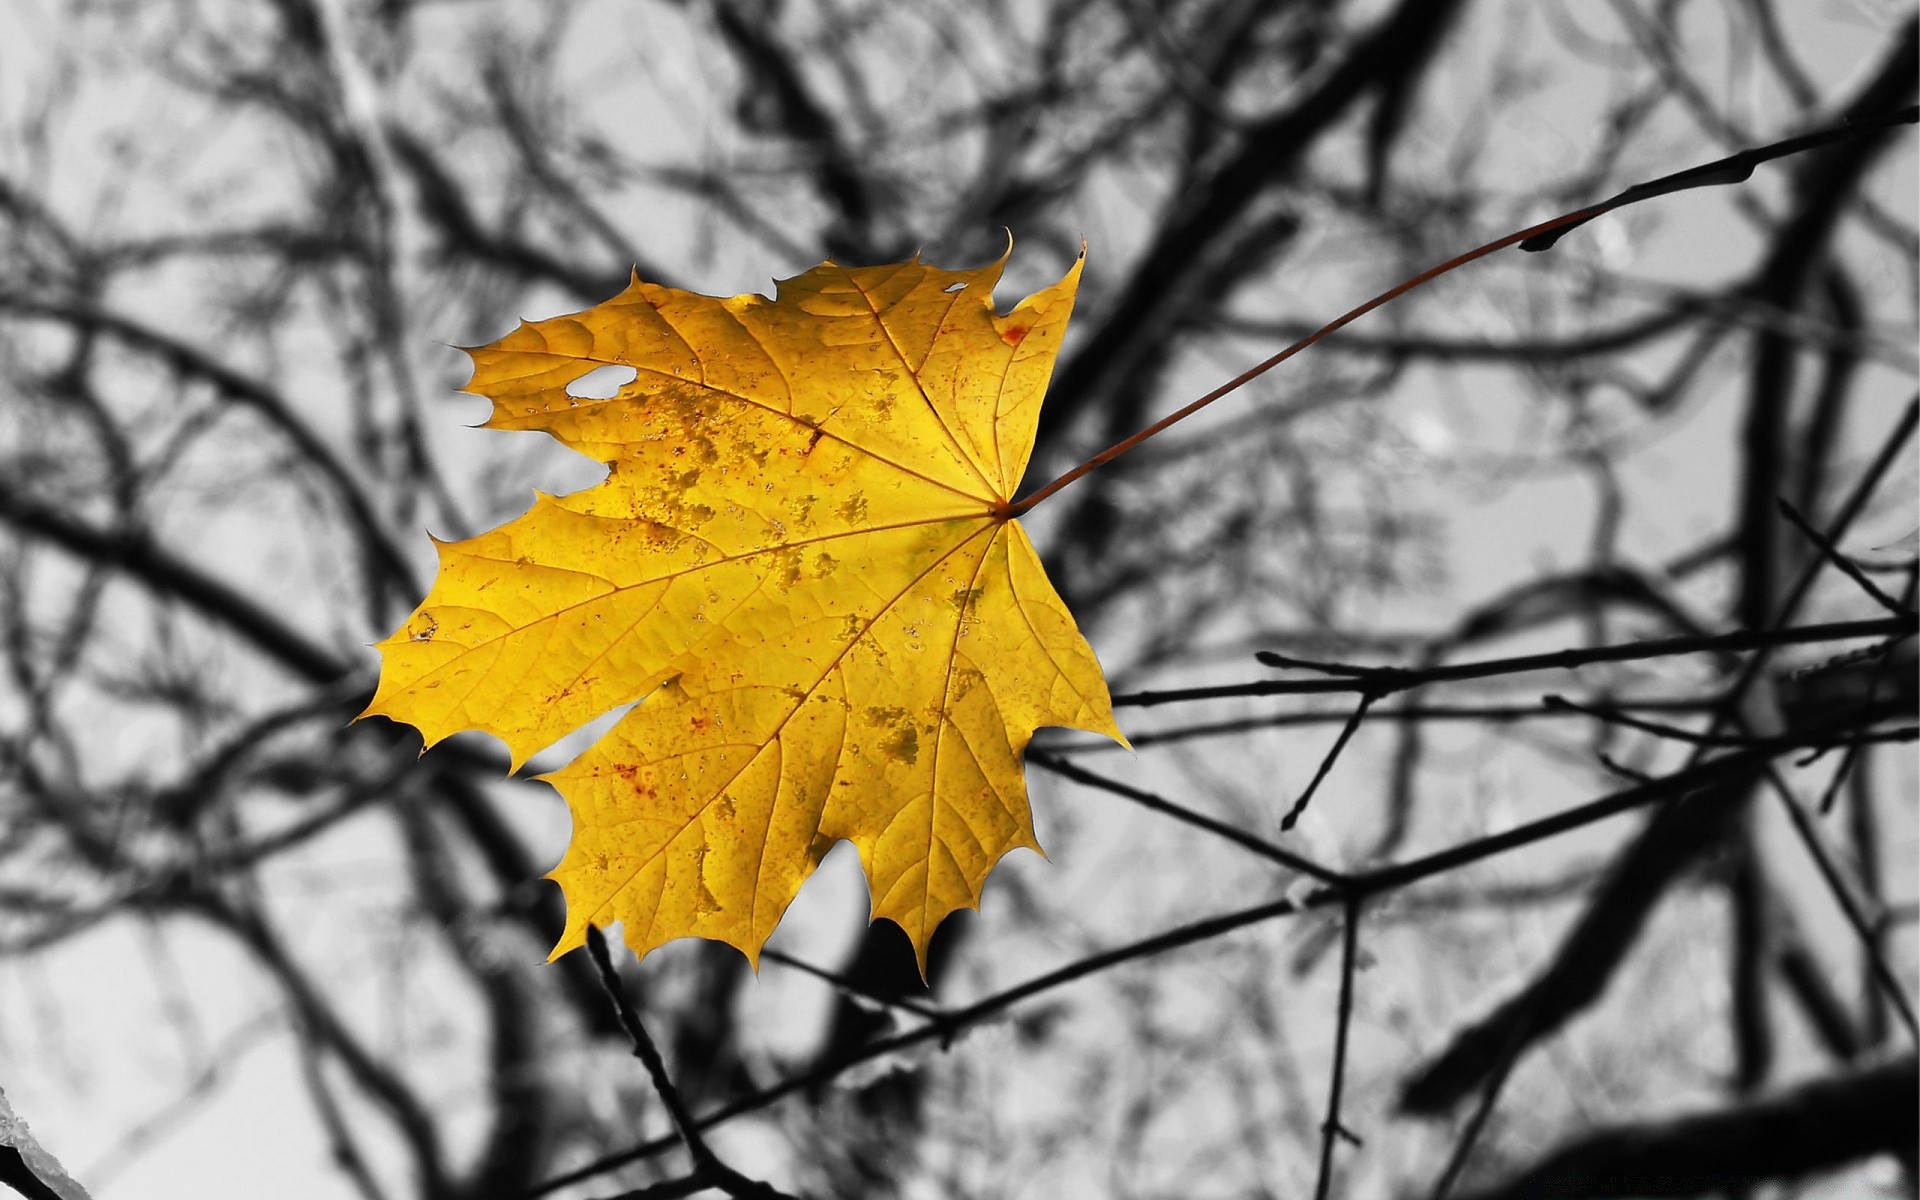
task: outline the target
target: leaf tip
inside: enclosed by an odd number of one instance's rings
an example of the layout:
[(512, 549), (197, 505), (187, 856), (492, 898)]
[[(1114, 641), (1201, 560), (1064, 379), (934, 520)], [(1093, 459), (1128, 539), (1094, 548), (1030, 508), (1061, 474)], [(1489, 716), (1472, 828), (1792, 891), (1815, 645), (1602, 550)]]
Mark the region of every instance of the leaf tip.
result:
[(757, 977), (760, 973), (761, 961), (761, 954), (764, 947), (764, 941), (750, 946), (729, 941), (725, 944), (731, 945), (745, 957), (753, 974)]
[[(350, 719), (349, 724), (356, 724), (372, 717), (380, 717), (396, 723), (394, 718), (386, 710), (377, 693), (360, 712)], [(423, 741), (419, 753), (424, 754), (427, 747)]]
[(551, 950), (546, 961), (552, 963), (567, 954), (586, 945), (588, 922), (582, 921), (576, 925), (571, 922)]

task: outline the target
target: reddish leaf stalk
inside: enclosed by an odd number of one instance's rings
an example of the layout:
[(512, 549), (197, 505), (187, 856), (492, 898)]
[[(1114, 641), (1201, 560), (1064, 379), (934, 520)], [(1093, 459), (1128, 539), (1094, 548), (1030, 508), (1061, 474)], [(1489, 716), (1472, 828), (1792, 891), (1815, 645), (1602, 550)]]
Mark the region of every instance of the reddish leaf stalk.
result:
[(1302, 350), (1371, 311), (1452, 270), (1514, 244), (1531, 251), (1548, 250), (1564, 232), (1621, 207), (1695, 188), (1745, 182), (1757, 165), (1784, 156), (1872, 134), (1883, 127), (1920, 122), (1920, 106), (1911, 105), (1877, 118), (1850, 120), (1842, 125), (1739, 153), (1630, 188), (1610, 198), (1509, 235), (1437, 265), (1361, 305), (1181, 409), (1097, 455), (1058, 478), (1024, 500), (993, 511), (999, 519), (1019, 516), (1047, 497), (1275, 367)]
[(1173, 413), (1103, 451), (1059, 477), (1025, 499), (1007, 506), (1006, 517), (1020, 516), (1051, 495), (1255, 379), (1329, 335), (1391, 301), (1459, 267), (1520, 242), (1577, 225), (1609, 211), (1613, 204), (1606, 202), (1570, 212), (1513, 233), (1445, 261), (1381, 293)]

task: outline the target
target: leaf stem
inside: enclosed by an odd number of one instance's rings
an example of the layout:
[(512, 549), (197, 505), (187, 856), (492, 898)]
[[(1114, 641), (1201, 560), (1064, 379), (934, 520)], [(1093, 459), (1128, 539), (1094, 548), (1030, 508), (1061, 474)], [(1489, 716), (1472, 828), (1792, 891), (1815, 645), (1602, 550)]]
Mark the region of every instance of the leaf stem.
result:
[(1589, 220), (1605, 211), (1605, 206), (1595, 206), (1568, 213), (1506, 236), (1441, 263), (1372, 298), (1173, 413), (1103, 451), (1059, 477), (1031, 495), (1010, 505), (1009, 515), (1018, 517), (1046, 498), (1260, 376), (1334, 332), (1400, 296), (1466, 264), (1527, 239)]
[(1612, 197), (1505, 236), (1436, 265), (1369, 300), (1180, 409), (1091, 458), (1006, 509), (1005, 516), (1018, 517), (1049, 496), (1249, 382), (1355, 320), (1446, 273), (1517, 243), (1526, 251), (1548, 250), (1563, 233), (1616, 209), (1650, 199), (1700, 187), (1734, 184), (1747, 180), (1756, 164), (1870, 134), (1881, 128), (1920, 121), (1920, 108), (1910, 105), (1888, 114), (1862, 119), (1746, 151), (1631, 187)]

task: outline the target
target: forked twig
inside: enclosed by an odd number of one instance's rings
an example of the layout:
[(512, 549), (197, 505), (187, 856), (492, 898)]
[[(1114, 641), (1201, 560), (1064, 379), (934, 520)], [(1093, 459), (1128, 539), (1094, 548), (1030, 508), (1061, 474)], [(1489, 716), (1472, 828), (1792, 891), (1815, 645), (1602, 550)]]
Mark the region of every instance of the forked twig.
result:
[[(1542, 994), (1538, 989), (1528, 992), (1507, 1035), (1507, 1048), (1481, 1081), (1480, 1097), (1474, 1118), (1466, 1125), (1434, 1198), (1443, 1200), (1473, 1151), (1486, 1117), (1496, 1104), (1514, 1060), (1533, 1035)], [(1827, 527), (1825, 540), (1837, 545), (1920, 426), (1920, 395), (1914, 396)], [(1766, 666), (1769, 647), (1747, 660), (1706, 732), (1709, 737), (1719, 733), (1725, 725), (1739, 723), (1742, 703)], [(1818, 556), (1805, 564), (1773, 611), (1772, 628), (1777, 631), (1794, 618), (1825, 562)], [(1726, 765), (1756, 753), (1751, 749), (1710, 760), (1705, 758), (1708, 746), (1698, 745), (1679, 774), (1666, 776), (1665, 781), (1687, 776), (1708, 767)], [(1818, 846), (1803, 836), (1810, 854), (1819, 862)], [(1869, 953), (1877, 953), (1877, 943), (1868, 936)], [(1768, 757), (1752, 760), (1763, 768), (1771, 762)]]
[(1843, 878), (1814, 821), (1777, 769), (1769, 763), (1765, 773), (1771, 788), (1779, 799), (1795, 831), (1860, 943), (1874, 978), (1880, 989), (1895, 1007), (1912, 1040), (1920, 1045), (1920, 1021), (1902, 983), (1894, 973), (1882, 949), (1873, 920)]
[[(703, 1130), (818, 1086), (852, 1067), (928, 1043), (951, 1040), (956, 1033), (995, 1017), (1026, 1001), (1082, 979), (1276, 919), (1385, 894), (1652, 804), (1706, 799), (1703, 793), (1743, 773), (1751, 773), (1781, 751), (1764, 748), (1745, 749), (1501, 832), (1484, 835), (1422, 857), (1346, 876), (1339, 882), (1178, 926), (1083, 958), (1010, 987), (947, 1014), (944, 1019), (871, 1042), (843, 1058), (791, 1076), (724, 1103), (696, 1120)], [(671, 1136), (650, 1140), (583, 1165), (523, 1193), (523, 1200), (531, 1200), (670, 1149), (679, 1139)]]
[[(1781, 750), (1761, 743), (1706, 762), (1700, 756), (1678, 771), (1511, 830), (1478, 838), (1417, 859), (1339, 878), (1296, 898), (1289, 896), (1183, 926), (1087, 957), (985, 998), (924, 1027), (875, 1041), (842, 1059), (739, 1097), (697, 1120), (685, 1110), (644, 1030), (621, 996), (600, 934), (591, 930), (588, 943), (633, 1042), (673, 1120), (677, 1137), (650, 1141), (547, 1182), (531, 1194), (539, 1195), (683, 1143), (695, 1160), (695, 1174), (632, 1196), (673, 1196), (702, 1178), (736, 1196), (778, 1197), (770, 1186), (745, 1179), (721, 1165), (698, 1134), (701, 1129), (793, 1095), (858, 1063), (935, 1041), (1077, 979), (1304, 910), (1342, 904), (1347, 910), (1339, 1019), (1318, 1193), (1329, 1194), (1334, 1143), (1347, 1134), (1339, 1121), (1357, 944), (1357, 921), (1361, 901), (1655, 802), (1707, 802), (1708, 794), (1736, 795), (1738, 789), (1719, 786), (1762, 769)], [(1232, 695), (1346, 692), (1363, 698), (1321, 771), (1322, 776), (1375, 699), (1417, 685), (1606, 661), (1623, 661), (1703, 650), (1760, 649), (1795, 642), (1913, 633), (1916, 618), (1910, 611), (1884, 620), (1792, 629), (1750, 630), (1712, 637), (1673, 639), (1415, 671), (1309, 664), (1340, 677), (1116, 697), (1114, 702), (1140, 705)], [(1911, 107), (1887, 118), (1797, 138), (1654, 181), (1468, 252), (1398, 285), (1148, 428), (1089, 460), (1007, 509), (1014, 516), (1383, 304), (1455, 268), (1509, 246), (1544, 250), (1562, 233), (1615, 208), (1674, 192), (1744, 179), (1759, 162), (1863, 134), (1888, 124), (1913, 122), (1920, 113)], [(1842, 531), (1886, 467), (1885, 458), (1914, 431), (1915, 409), (1910, 407), (1900, 428), (1835, 524)], [(1767, 655), (1750, 659), (1725, 704), (1731, 710), (1759, 674)], [(1776, 623), (1790, 619), (1812, 579), (1808, 571), (1777, 610)], [(1485, 1083), (1480, 1119), (1493, 1109), (1505, 1077), (1504, 1067)], [(1530, 1032), (1524, 1023), (1514, 1036), (1510, 1059), (1517, 1059)], [(1472, 1134), (1455, 1155), (1457, 1169), (1471, 1153)], [(1720, 733), (1720, 720), (1705, 737)]]

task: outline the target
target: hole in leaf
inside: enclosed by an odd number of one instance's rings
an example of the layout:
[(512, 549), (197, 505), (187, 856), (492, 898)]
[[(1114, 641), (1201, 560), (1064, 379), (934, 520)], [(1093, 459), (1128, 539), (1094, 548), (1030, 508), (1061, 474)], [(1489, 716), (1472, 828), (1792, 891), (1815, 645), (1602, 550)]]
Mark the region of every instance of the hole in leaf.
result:
[(946, 287), (943, 291), (950, 294), (963, 290), (968, 285), (963, 281), (956, 281)]
[(610, 399), (616, 396), (620, 389), (637, 378), (637, 370), (631, 366), (621, 365), (607, 365), (595, 369), (569, 383), (565, 390), (569, 396), (582, 399)]
[[(523, 778), (543, 770), (550, 770), (581, 755), (642, 701), (633, 701), (618, 706), (600, 715), (541, 750), (532, 765), (523, 767), (521, 774)], [(474, 745), (491, 745), (497, 753), (499, 742), (479, 737)]]

